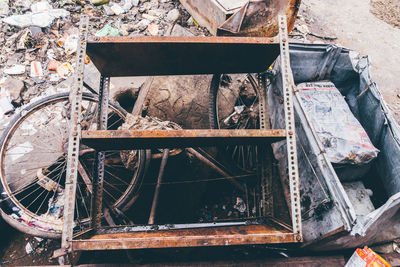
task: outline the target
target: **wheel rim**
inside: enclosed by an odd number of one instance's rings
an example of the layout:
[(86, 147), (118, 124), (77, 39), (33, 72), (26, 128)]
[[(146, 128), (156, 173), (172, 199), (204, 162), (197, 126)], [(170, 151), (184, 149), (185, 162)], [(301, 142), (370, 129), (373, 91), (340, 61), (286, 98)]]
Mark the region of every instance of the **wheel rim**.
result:
[[(259, 128), (258, 103), (258, 94), (256, 84), (249, 81), (253, 77), (248, 75), (245, 81), (239, 83), (233, 78), (233, 89), (229, 87), (224, 88), (220, 85), (215, 98), (216, 104), (215, 113), (216, 116), (217, 128), (222, 129), (255, 129)], [(234, 146), (226, 146), (224, 150), (224, 155), (228, 156), (231, 162), (233, 162), (234, 166), (243, 171), (252, 173), (257, 171), (257, 146), (251, 145), (236, 145)], [(241, 114), (232, 115), (235, 111), (235, 107), (241, 107), (236, 109)], [(247, 92), (243, 94), (242, 89)]]
[[(68, 136), (68, 96), (64, 96), (42, 104), (22, 115), (9, 132), (4, 140), (1, 150), (1, 180), (6, 196), (15, 206), (13, 212), (19, 216), (24, 223), (50, 231), (61, 232), (62, 226), (63, 190), (65, 182), (66, 157), (65, 152), (65, 142)], [(105, 176), (104, 181), (104, 203), (110, 207), (119, 207), (135, 184), (137, 165), (140, 161), (140, 152), (137, 160), (136, 169), (127, 170), (121, 161), (119, 151), (106, 152)], [(86, 147), (81, 146), (81, 150), (87, 150), (79, 158), (83, 169), (78, 173), (78, 180), (75, 215), (77, 230), (86, 228), (90, 213), (90, 182), (93, 175), (94, 152)], [(93, 98), (85, 98), (82, 103), (83, 125), (90, 128), (96, 117), (97, 104)], [(124, 122), (125, 117), (123, 113), (114, 107), (109, 106), (109, 129), (115, 129)]]

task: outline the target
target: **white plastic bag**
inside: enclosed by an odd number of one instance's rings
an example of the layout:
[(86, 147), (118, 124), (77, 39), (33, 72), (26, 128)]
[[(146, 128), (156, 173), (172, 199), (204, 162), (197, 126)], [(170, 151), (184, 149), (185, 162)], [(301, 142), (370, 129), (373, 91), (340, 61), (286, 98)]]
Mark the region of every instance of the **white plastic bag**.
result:
[(313, 125), (321, 141), (325, 148), (327, 157), (332, 163), (345, 164), (365, 164), (377, 157), (379, 150), (374, 147), (367, 134), (357, 119), (353, 115), (344, 98), (334, 84), (328, 81), (319, 81), (321, 82), (302, 83), (297, 85), (303, 106)]

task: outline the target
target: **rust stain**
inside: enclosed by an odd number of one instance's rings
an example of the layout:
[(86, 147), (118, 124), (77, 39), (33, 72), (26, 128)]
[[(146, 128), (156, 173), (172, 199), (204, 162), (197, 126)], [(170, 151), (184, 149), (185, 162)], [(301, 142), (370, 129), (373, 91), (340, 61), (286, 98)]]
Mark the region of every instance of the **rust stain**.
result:
[(93, 250), (116, 249), (131, 249), (177, 247), (223, 246), (232, 245), (257, 244), (280, 243), (293, 243), (297, 242), (295, 235), (288, 230), (273, 224), (265, 224), (261, 225), (236, 226), (207, 228), (189, 229), (169, 230), (145, 232), (132, 232), (116, 233), (96, 235), (84, 240), (73, 240), (73, 250)]

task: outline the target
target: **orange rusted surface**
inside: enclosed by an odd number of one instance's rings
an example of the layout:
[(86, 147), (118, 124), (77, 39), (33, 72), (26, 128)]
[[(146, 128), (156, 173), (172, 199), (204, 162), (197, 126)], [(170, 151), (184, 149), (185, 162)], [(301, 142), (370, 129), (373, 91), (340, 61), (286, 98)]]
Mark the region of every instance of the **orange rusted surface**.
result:
[(92, 36), (88, 39), (89, 44), (102, 43), (133, 43), (137, 44), (141, 43), (150, 44), (155, 43), (172, 44), (183, 43), (187, 44), (189, 43), (212, 44), (245, 44), (272, 44), (277, 42), (276, 38), (264, 37), (236, 37), (232, 36), (228, 37), (212, 36), (205, 37), (201, 36), (193, 36), (189, 37), (181, 36), (140, 36), (106, 37), (102, 37)]
[(226, 130), (194, 129), (196, 130), (118, 130), (96, 131), (83, 131), (82, 136), (82, 142), (90, 147), (97, 148), (104, 150), (110, 150), (146, 148), (167, 148), (188, 147), (211, 146), (226, 144), (258, 144), (275, 142), (286, 138), (286, 130), (274, 130), (270, 129), (266, 130), (252, 129)]
[(178, 247), (224, 246), (233, 245), (265, 244), (278, 243), (291, 243), (296, 242), (295, 235), (285, 228), (274, 225), (248, 225), (244, 226), (215, 227), (207, 228), (170, 230), (161, 231), (141, 232), (129, 232), (97, 235), (85, 240), (73, 240), (73, 250), (97, 250), (120, 249), (132, 249)]

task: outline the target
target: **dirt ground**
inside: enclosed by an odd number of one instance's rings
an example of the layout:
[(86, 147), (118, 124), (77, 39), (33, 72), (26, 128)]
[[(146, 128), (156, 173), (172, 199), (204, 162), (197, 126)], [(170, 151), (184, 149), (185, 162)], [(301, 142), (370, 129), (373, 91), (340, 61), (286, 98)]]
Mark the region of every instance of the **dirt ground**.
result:
[[(336, 37), (337, 39), (327, 42), (340, 45), (358, 52), (362, 55), (368, 55), (372, 63), (372, 78), (377, 84), (384, 98), (392, 111), (394, 116), (399, 123), (400, 121), (400, 80), (399, 76), (400, 70), (400, 28), (392, 26), (400, 17), (399, 7), (400, 3), (398, 0), (386, 0), (378, 1), (360, 0), (346, 1), (348, 0), (303, 0), (300, 12), (299, 13), (300, 17), (295, 24), (300, 25), (306, 24), (310, 32), (314, 34), (323, 36)], [(307, 39), (311, 42), (323, 40), (309, 36), (308, 34)], [(385, 22), (389, 21), (392, 25)]]
[(377, 1), (376, 0), (371, 2), (371, 13), (378, 17), (380, 19), (393, 26), (397, 28), (400, 28), (400, 2), (395, 0), (391, 0)]

